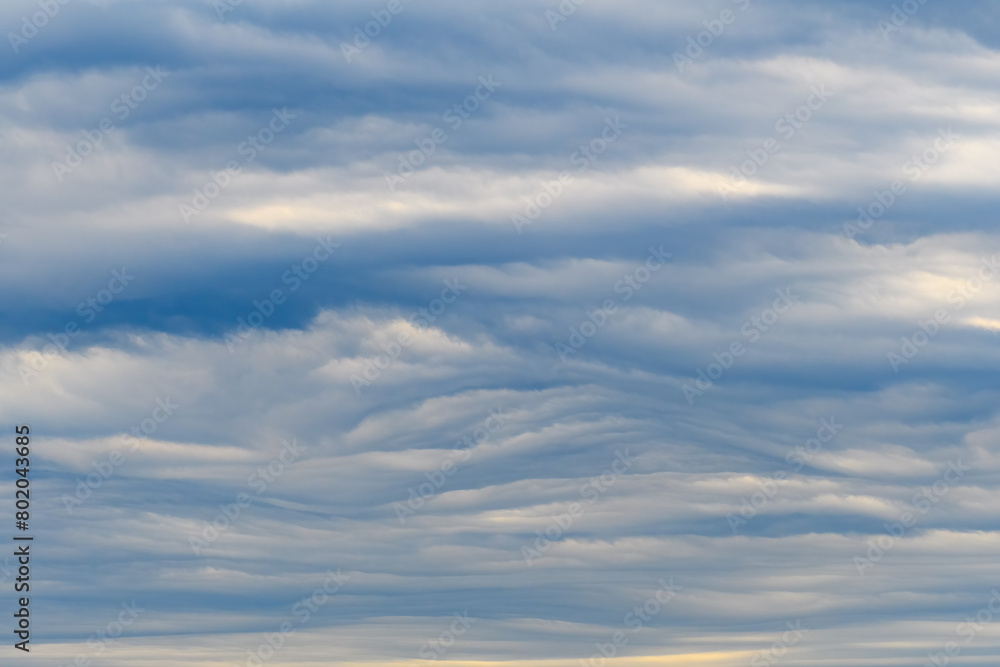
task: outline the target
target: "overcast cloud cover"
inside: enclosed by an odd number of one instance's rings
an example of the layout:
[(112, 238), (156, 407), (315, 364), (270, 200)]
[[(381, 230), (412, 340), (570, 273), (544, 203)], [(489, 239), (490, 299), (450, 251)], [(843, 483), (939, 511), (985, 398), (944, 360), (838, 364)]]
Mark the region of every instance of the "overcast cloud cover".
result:
[[(0, 127), (3, 212), (0, 216), (0, 422), (12, 445), (14, 425), (30, 424), (34, 438), (32, 653), (3, 648), (3, 665), (350, 665), (737, 666), (995, 665), (1000, 648), (1000, 385), (1000, 251), (996, 226), (1000, 173), (1000, 1), (827, 1), (443, 0), (12, 0), (0, 6)], [(13, 558), (0, 571), (10, 614)], [(13, 509), (13, 470), (1, 494)]]

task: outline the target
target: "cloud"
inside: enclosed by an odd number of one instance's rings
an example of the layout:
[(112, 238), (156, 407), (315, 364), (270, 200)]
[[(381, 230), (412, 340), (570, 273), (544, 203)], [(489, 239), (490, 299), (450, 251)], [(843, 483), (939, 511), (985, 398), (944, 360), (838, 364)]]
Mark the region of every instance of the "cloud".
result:
[[(996, 303), (997, 21), (992, 3), (971, 2), (959, 13), (928, 2), (886, 37), (879, 26), (894, 10), (860, 2), (715, 2), (698, 8), (593, 0), (568, 8), (550, 1), (409, 3), (378, 25), (385, 3), (264, 3), (160, 2), (71, 0), (0, 66), (5, 214), (0, 220), (0, 395), (5, 427), (30, 424), (38, 559), (38, 653), (55, 664), (97, 654), (87, 642), (133, 601), (144, 610), (99, 657), (110, 664), (242, 664), (288, 621), (297, 624), (268, 664), (411, 664), (430, 655), (461, 664), (577, 665), (621, 631), (629, 638), (606, 664), (742, 664), (763, 659), (794, 622), (809, 629), (783, 658), (791, 664), (907, 665), (943, 649), (965, 617), (988, 604), (996, 539)], [(684, 590), (633, 633), (627, 615), (671, 576)], [(339, 569), (351, 578), (300, 625), (292, 608)], [(41, 5), (19, 1), (0, 8), (0, 21), (17, 35)], [(963, 649), (962, 659), (985, 661), (996, 644), (991, 624)], [(429, 644), (466, 611), (476, 622), (451, 645)], [(370, 43), (347, 60), (343, 50), (372, 20)], [(681, 69), (675, 60), (704, 30), (702, 51)], [(120, 291), (112, 290), (114, 271), (136, 276)], [(916, 520), (899, 536), (892, 526), (908, 511)], [(823, 420), (843, 425), (832, 438), (821, 437)], [(713, 35), (723, 9), (738, 18)], [(317, 244), (337, 251), (311, 264)]]

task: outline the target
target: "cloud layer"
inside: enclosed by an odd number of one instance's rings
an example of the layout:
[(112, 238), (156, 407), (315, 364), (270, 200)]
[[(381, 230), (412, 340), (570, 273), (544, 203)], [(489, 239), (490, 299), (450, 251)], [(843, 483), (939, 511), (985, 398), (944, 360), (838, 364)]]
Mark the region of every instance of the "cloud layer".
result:
[(633, 2), (286, 2), (75, 0), (16, 3), (0, 7), (10, 49), (0, 68), (5, 213), (0, 220), (0, 399), (3, 427), (32, 426), (36, 589), (32, 664), (67, 665), (80, 656), (109, 665), (474, 665), (924, 665), (953, 641), (965, 665), (993, 664), (1000, 637), (995, 618), (998, 479), (1000, 282), (995, 218), (1000, 155), (1000, 26), (996, 4), (734, 1), (661, 5)]

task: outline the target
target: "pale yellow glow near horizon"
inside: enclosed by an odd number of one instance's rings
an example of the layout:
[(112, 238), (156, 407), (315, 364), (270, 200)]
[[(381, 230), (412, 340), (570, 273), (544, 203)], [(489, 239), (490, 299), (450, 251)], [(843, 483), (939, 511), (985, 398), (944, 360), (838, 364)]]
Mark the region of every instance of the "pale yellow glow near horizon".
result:
[[(434, 664), (450, 667), (578, 667), (582, 664), (589, 664), (589, 658), (501, 661), (453, 661), (445, 659), (435, 661), (421, 660), (345, 662), (331, 662), (328, 657), (306, 658), (292, 662), (281, 661), (276, 657), (266, 662), (267, 667), (302, 667), (306, 665), (334, 665), (338, 667), (417, 667)], [(608, 659), (603, 663), (603, 667), (637, 667), (674, 666), (695, 664), (701, 667), (733, 667), (746, 665), (751, 657), (760, 651), (738, 651), (714, 652), (705, 653), (651, 656), (620, 657)], [(170, 657), (161, 649), (157, 649), (157, 657), (152, 661), (137, 647), (131, 651), (119, 651), (113, 664), (122, 661), (132, 665), (161, 664)], [(219, 661), (213, 657), (197, 663), (206, 667), (235, 667), (231, 661)], [(49, 645), (37, 647), (45, 658), (59, 658), (51, 649), (57, 646), (64, 648), (70, 645)], [(84, 652), (86, 647), (77, 645)]]
[(991, 319), (979, 317), (972, 317), (970, 318), (966, 318), (963, 322), (973, 327), (996, 331), (1000, 331), (1000, 320)]
[[(389, 230), (418, 226), (427, 220), (451, 219), (509, 226), (511, 214), (522, 213), (527, 204), (544, 192), (543, 184), (558, 180), (559, 171), (512, 175), (483, 169), (479, 171), (431, 169), (419, 173), (393, 193), (388, 190), (382, 177), (368, 177), (338, 184), (337, 174), (331, 171), (264, 178), (247, 185), (242, 203), (223, 212), (228, 221), (266, 229), (305, 232), (347, 232), (372, 229)], [(642, 197), (666, 203), (706, 198), (720, 200), (720, 185), (730, 183), (730, 174), (674, 165), (646, 164), (614, 174), (595, 170), (572, 174), (572, 182), (564, 186), (549, 206), (565, 215), (578, 208), (615, 207)], [(751, 179), (742, 185), (730, 189), (729, 198), (749, 198), (767, 195), (791, 197), (808, 194), (802, 187)]]

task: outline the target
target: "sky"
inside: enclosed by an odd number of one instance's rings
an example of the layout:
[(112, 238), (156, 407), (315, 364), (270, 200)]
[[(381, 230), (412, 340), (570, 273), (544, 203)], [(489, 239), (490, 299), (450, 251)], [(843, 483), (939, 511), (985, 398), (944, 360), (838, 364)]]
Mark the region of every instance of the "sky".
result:
[[(0, 143), (0, 374), (0, 426), (11, 447), (1, 493), (14, 536), (15, 427), (31, 427), (31, 652), (7, 629), (3, 665), (157, 667), (430, 665), (520, 667), (995, 665), (1000, 648), (1000, 413), (1000, 265), (996, 213), (1000, 199), (1000, 1), (835, 1), (435, 0), (12, 0), (0, 6)], [(16, 612), (16, 557), (0, 556), (5, 615)]]

